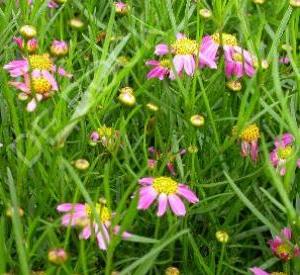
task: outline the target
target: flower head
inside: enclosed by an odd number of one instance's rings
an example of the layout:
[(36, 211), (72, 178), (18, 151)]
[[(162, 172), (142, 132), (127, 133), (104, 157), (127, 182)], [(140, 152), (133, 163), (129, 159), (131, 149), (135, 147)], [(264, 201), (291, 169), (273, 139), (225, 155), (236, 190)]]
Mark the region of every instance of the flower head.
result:
[(68, 258), (68, 255), (66, 251), (62, 248), (57, 248), (49, 250), (48, 255), (48, 260), (53, 263), (59, 265), (60, 265), (66, 262)]
[(292, 236), (292, 232), (290, 228), (285, 227), (281, 230), (281, 234), (276, 236), (271, 240), (268, 242), (272, 251), (274, 254), (276, 256), (282, 260), (287, 261), (293, 258), (293, 257), (300, 256), (300, 250), (298, 246), (291, 243)]
[(154, 78), (159, 78), (157, 79), (162, 80), (166, 77), (173, 79), (175, 74), (171, 73), (171, 63), (168, 59), (164, 59), (160, 61), (154, 60), (150, 60), (146, 62), (146, 65), (152, 66), (153, 67), (149, 72), (147, 75), (148, 80), (149, 79)]
[(54, 40), (51, 45), (50, 50), (51, 54), (58, 57), (66, 55), (68, 52), (68, 46), (66, 42), (64, 41)]
[(129, 10), (129, 8), (128, 4), (127, 4), (123, 2), (119, 1), (120, 2), (114, 2), (114, 5), (116, 13), (121, 14), (127, 14)]
[[(272, 164), (282, 176), (285, 175), (286, 171), (286, 165), (291, 156), (293, 155), (294, 151), (293, 145), (294, 141), (294, 139), (293, 135), (289, 133), (284, 133), (281, 138), (276, 138), (274, 142), (275, 146), (274, 150), (270, 153), (270, 159)], [(297, 163), (297, 164), (299, 168), (298, 161)]]
[[(240, 133), (239, 138), (241, 141), (241, 153), (243, 157), (250, 155), (251, 159), (254, 161), (256, 161), (258, 157), (258, 140), (260, 136), (260, 131), (257, 125), (255, 124), (251, 124), (248, 126)], [(235, 126), (233, 129), (233, 133), (235, 136), (237, 130)]]
[(23, 25), (20, 29), (20, 31), (21, 35), (28, 39), (30, 39), (36, 36), (37, 34), (36, 28), (34, 26), (30, 25)]
[(157, 216), (163, 216), (167, 210), (169, 204), (172, 211), (175, 215), (180, 216), (184, 216), (186, 213), (186, 209), (180, 197), (183, 197), (191, 203), (197, 203), (199, 200), (195, 194), (190, 190), (188, 186), (177, 182), (169, 177), (158, 177), (154, 178), (150, 177), (140, 179), (139, 182), (142, 186), (139, 191), (139, 196), (138, 209), (145, 210), (149, 208), (156, 199), (158, 200), (158, 207)]
[(103, 147), (104, 147), (110, 151), (114, 150), (117, 146), (119, 143), (120, 137), (120, 133), (119, 131), (114, 129), (115, 128), (107, 127), (106, 125), (102, 125), (104, 126), (99, 127), (97, 131), (93, 131), (91, 135), (90, 134), (91, 145), (96, 145), (97, 143), (101, 143)]
[(121, 89), (118, 98), (119, 101), (126, 106), (131, 107), (132, 107), (136, 104), (136, 100), (133, 89), (130, 87), (125, 87)]
[[(88, 239), (92, 236), (93, 232), (96, 236), (99, 248), (102, 250), (106, 250), (108, 246), (110, 239), (109, 229), (111, 224), (112, 213), (111, 212), (102, 201), (94, 205), (77, 203), (64, 203), (57, 206), (57, 211), (60, 212), (65, 213), (62, 217), (61, 221), (62, 225), (66, 227), (70, 226), (74, 227), (75, 226), (82, 228), (82, 230), (79, 236), (80, 239)], [(113, 233), (117, 235), (119, 234), (120, 228), (118, 225), (113, 228)], [(128, 238), (132, 236), (129, 232), (124, 232), (122, 235), (123, 238)]]

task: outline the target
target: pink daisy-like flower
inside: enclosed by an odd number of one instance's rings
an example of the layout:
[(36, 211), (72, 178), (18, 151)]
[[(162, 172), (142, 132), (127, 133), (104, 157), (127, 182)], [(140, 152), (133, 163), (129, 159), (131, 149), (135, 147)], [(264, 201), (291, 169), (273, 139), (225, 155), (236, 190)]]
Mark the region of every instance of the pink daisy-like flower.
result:
[(188, 38), (183, 34), (179, 33), (176, 36), (176, 40), (170, 47), (165, 44), (158, 44), (155, 49), (155, 54), (162, 56), (171, 53), (174, 55), (173, 60), (173, 64), (176, 71), (179, 76), (184, 70), (188, 76), (192, 76), (194, 74), (196, 66), (196, 57), (199, 53), (199, 47), (196, 41)]
[(68, 77), (72, 77), (72, 75), (66, 72), (63, 68), (59, 67), (57, 68), (53, 63), (53, 62), (48, 54), (43, 54), (39, 55), (37, 54), (33, 54), (28, 57), (28, 59), (24, 58), (19, 60), (14, 60), (4, 66), (3, 68), (9, 72), (11, 77), (17, 77), (22, 76), (32, 70), (48, 71), (53, 73), (57, 73), (56, 72), (60, 75)]
[(58, 91), (58, 86), (56, 80), (52, 74), (45, 70), (41, 71), (37, 70), (33, 70), (31, 74), (28, 73), (24, 75), (24, 82), (12, 81), (9, 84), (18, 89), (22, 92), (19, 96), (20, 99), (25, 100), (29, 97), (33, 97), (32, 98), (27, 105), (27, 111), (31, 112), (35, 110), (38, 102), (51, 96), (52, 96), (55, 91)]
[(225, 73), (228, 78), (232, 76), (235, 76), (239, 78), (245, 75), (245, 74), (252, 78), (255, 73), (254, 62), (254, 60), (251, 54), (247, 51), (237, 46), (224, 46), (225, 64)]
[[(294, 152), (293, 146), (294, 140), (294, 139), (293, 135), (289, 133), (284, 133), (281, 138), (276, 138), (274, 144), (275, 144), (275, 148), (270, 154), (270, 159), (272, 163), (272, 164), (277, 170), (281, 176), (285, 175), (286, 171), (286, 164), (287, 162)], [(297, 164), (298, 167), (300, 167), (300, 159), (298, 159)]]
[(296, 245), (292, 245), (290, 241), (291, 241), (292, 237), (292, 232), (290, 228), (285, 227), (281, 230), (281, 234), (276, 236), (271, 240), (268, 242), (272, 251), (274, 254), (276, 256), (282, 260), (287, 261), (295, 257), (300, 256), (300, 250), (298, 246)]
[[(96, 236), (98, 245), (101, 250), (106, 250), (108, 246), (110, 239), (110, 231), (112, 214), (108, 208), (102, 203), (95, 204), (95, 211), (99, 219), (99, 224), (94, 217), (91, 205), (87, 204), (75, 203), (64, 203), (57, 206), (57, 211), (60, 212), (65, 213), (62, 217), (61, 224), (66, 227), (70, 226), (74, 227), (76, 226), (82, 228), (79, 238), (86, 240), (90, 238), (94, 233)], [(128, 239), (133, 235), (127, 232), (123, 232), (122, 235), (123, 239)], [(115, 226), (112, 230), (114, 234), (118, 235), (120, 230), (120, 226)]]
[(166, 77), (170, 77), (168, 78), (173, 79), (175, 78), (173, 71), (171, 74), (171, 63), (168, 59), (164, 59), (160, 61), (154, 60), (150, 60), (146, 62), (146, 65), (153, 66), (153, 68), (148, 72), (147, 77), (148, 79), (155, 78), (159, 78), (157, 79), (162, 80)]
[(199, 200), (193, 191), (190, 190), (188, 186), (177, 182), (169, 177), (151, 177), (139, 179), (139, 182), (142, 186), (139, 191), (138, 209), (145, 210), (149, 208), (157, 198), (158, 202), (158, 207), (157, 216), (163, 216), (167, 210), (168, 206), (169, 205), (173, 213), (178, 216), (184, 216), (186, 213), (186, 209), (184, 204), (180, 196), (184, 198), (193, 204), (197, 203)]

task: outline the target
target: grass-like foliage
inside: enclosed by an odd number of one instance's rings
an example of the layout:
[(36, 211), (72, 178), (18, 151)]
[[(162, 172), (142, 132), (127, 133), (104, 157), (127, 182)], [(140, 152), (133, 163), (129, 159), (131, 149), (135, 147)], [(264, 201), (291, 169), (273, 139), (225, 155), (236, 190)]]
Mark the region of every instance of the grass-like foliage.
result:
[[(300, 274), (300, 189), (299, 158), (300, 132), (298, 127), (300, 116), (300, 10), (296, 1), (272, 0), (261, 1), (249, 0), (127, 0), (124, 7), (109, 0), (0, 0), (0, 202), (0, 274), (168, 274), (204, 274), (213, 275), (286, 273)], [(167, 44), (165, 57), (159, 56), (157, 45)], [(218, 47), (215, 53), (205, 51), (208, 47), (205, 41)], [(10, 66), (14, 60), (23, 60), (14, 71)]]

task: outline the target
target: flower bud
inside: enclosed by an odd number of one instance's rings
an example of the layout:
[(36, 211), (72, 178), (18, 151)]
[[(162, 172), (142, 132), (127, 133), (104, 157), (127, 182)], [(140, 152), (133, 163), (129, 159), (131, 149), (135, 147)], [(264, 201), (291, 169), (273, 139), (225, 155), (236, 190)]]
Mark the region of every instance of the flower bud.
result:
[(30, 25), (23, 25), (20, 29), (20, 31), (21, 35), (28, 39), (30, 39), (36, 36), (37, 34), (36, 28), (34, 26)]
[(192, 154), (199, 152), (198, 151), (198, 150), (197, 146), (194, 145), (190, 145), (188, 148), (188, 152)]
[(83, 28), (84, 24), (79, 18), (74, 18), (69, 21), (70, 26), (74, 28), (75, 29), (79, 29)]
[(262, 4), (266, 1), (264, 0), (254, 0), (252, 1), (256, 4)]
[(64, 41), (62, 41), (54, 40), (51, 45), (50, 50), (51, 54), (58, 57), (66, 55), (68, 52), (68, 46), (66, 42)]
[(89, 162), (85, 159), (79, 159), (75, 161), (74, 162), (75, 169), (76, 168), (79, 170), (85, 170), (90, 166)]
[[(6, 210), (6, 214), (8, 217), (12, 217), (13, 215), (14, 209), (15, 208), (11, 207)], [(19, 208), (18, 211), (19, 216), (22, 217), (24, 216), (24, 210), (21, 208)]]
[(114, 4), (113, 4), (115, 8), (116, 13), (120, 14), (124, 14), (123, 15), (128, 13), (129, 12), (129, 8), (128, 4), (127, 4), (123, 2), (114, 2)]
[(300, 7), (300, 0), (290, 0), (290, 5), (293, 7)]
[(180, 275), (180, 272), (178, 268), (174, 267), (168, 267), (165, 271), (165, 275)]
[(27, 41), (27, 51), (30, 53), (34, 53), (38, 48), (38, 43), (36, 39), (34, 38), (33, 38)]
[(223, 243), (227, 243), (229, 239), (229, 236), (227, 232), (222, 230), (220, 230), (216, 232), (216, 238), (219, 242)]
[(57, 248), (49, 250), (48, 254), (48, 258), (49, 262), (59, 265), (63, 264), (67, 261), (68, 257), (68, 255), (64, 249), (62, 248)]
[(261, 61), (261, 65), (262, 69), (266, 70), (267, 69), (269, 68), (269, 64), (267, 60), (265, 59)]
[(205, 121), (204, 117), (201, 115), (196, 114), (198, 115), (193, 115), (190, 119), (190, 121), (192, 124), (193, 125), (196, 127), (200, 127), (204, 125)]
[(123, 104), (130, 107), (134, 106), (136, 103), (136, 99), (134, 95), (133, 90), (131, 87), (125, 87), (120, 90), (120, 93), (118, 97), (119, 101)]
[(152, 159), (148, 159), (147, 164), (148, 169), (150, 170), (154, 170), (156, 168), (157, 162), (156, 160)]
[(226, 85), (229, 89), (236, 92), (241, 91), (242, 87), (242, 85), (240, 81), (238, 80), (231, 80), (227, 82)]
[(199, 10), (199, 15), (204, 18), (207, 19), (212, 17), (212, 13), (211, 10), (204, 8)]
[(156, 105), (152, 103), (148, 103), (146, 106), (148, 109), (154, 112), (157, 112), (159, 109), (160, 108)]
[(19, 49), (23, 50), (24, 48), (24, 40), (20, 37), (14, 37), (13, 40), (17, 45), (19, 48)]

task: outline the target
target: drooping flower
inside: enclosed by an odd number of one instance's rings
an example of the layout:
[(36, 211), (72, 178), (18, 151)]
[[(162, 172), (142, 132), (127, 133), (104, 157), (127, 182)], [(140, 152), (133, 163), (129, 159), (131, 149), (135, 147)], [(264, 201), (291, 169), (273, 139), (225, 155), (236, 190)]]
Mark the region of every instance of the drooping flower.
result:
[(287, 261), (295, 257), (296, 257), (300, 256), (300, 250), (298, 246), (291, 243), (292, 236), (292, 232), (290, 228), (286, 227), (281, 230), (281, 234), (276, 236), (271, 240), (268, 242), (272, 251), (274, 254), (276, 256), (282, 260)]
[(166, 77), (170, 77), (168, 78), (173, 79), (175, 78), (174, 73), (171, 73), (171, 63), (168, 59), (164, 59), (160, 61), (156, 60), (150, 60), (146, 62), (146, 65), (153, 66), (153, 68), (148, 72), (147, 77), (148, 79), (155, 78), (159, 78), (157, 79), (162, 80)]
[[(86, 240), (90, 238), (94, 233), (96, 236), (98, 245), (101, 250), (106, 250), (108, 246), (111, 237), (110, 235), (110, 231), (112, 215), (111, 211), (107, 208), (103, 202), (95, 203), (94, 207), (88, 204), (74, 203), (64, 203), (57, 206), (57, 211), (64, 213), (61, 220), (61, 224), (66, 227), (70, 226), (75, 227), (76, 226), (82, 228), (79, 238)], [(120, 230), (120, 226), (116, 226), (111, 230), (114, 234), (118, 235)], [(133, 235), (127, 232), (123, 232), (122, 235), (123, 239), (129, 238)], [(93, 208), (98, 218), (99, 219), (95, 218)]]
[(287, 273), (283, 272), (273, 272), (269, 273), (262, 269), (263, 268), (254, 267), (252, 268), (250, 268), (250, 270), (253, 274), (254, 275), (288, 275)]
[(149, 208), (157, 198), (158, 202), (158, 207), (157, 216), (163, 216), (166, 212), (169, 205), (174, 214), (178, 216), (184, 216), (186, 213), (186, 209), (181, 197), (185, 198), (189, 202), (194, 204), (198, 202), (199, 200), (193, 191), (186, 185), (177, 182), (169, 177), (149, 177), (140, 179), (139, 182), (142, 186), (139, 191), (138, 209), (145, 210)]
[[(251, 124), (245, 128), (241, 133), (238, 138), (241, 140), (241, 153), (243, 157), (250, 155), (250, 156), (253, 161), (257, 161), (258, 155), (258, 140), (260, 136), (260, 131), (257, 125), (255, 124)], [(236, 127), (234, 127), (233, 130), (233, 134), (236, 135)]]
[[(286, 166), (287, 162), (294, 152), (293, 146), (294, 140), (294, 139), (293, 135), (289, 133), (284, 133), (281, 138), (276, 138), (274, 143), (275, 147), (275, 148), (270, 154), (270, 159), (272, 163), (272, 164), (277, 170), (281, 176), (285, 175), (286, 171)], [(300, 162), (300, 158), (297, 162), (297, 166), (299, 167)]]
[(225, 73), (228, 78), (232, 76), (235, 76), (239, 78), (245, 75), (245, 74), (252, 78), (255, 73), (254, 63), (254, 59), (250, 53), (240, 47), (236, 46), (224, 46), (225, 64)]
[(93, 131), (91, 135), (90, 134), (91, 145), (96, 145), (97, 143), (101, 143), (103, 147), (104, 147), (110, 151), (116, 149), (120, 141), (120, 132), (117, 130), (111, 127), (107, 127), (105, 124), (97, 129), (97, 131)]

